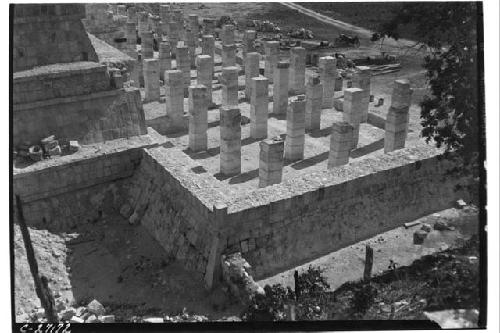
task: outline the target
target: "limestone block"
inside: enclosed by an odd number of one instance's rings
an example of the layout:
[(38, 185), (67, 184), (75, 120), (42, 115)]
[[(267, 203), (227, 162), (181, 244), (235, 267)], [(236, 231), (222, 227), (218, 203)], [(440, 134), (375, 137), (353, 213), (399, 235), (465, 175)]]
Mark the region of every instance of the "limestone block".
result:
[(301, 47), (294, 47), (290, 49), (291, 53), (290, 64), (290, 73), (291, 91), (295, 94), (305, 94), (305, 72), (306, 66), (305, 62), (306, 50)]
[(268, 79), (264, 77), (254, 77), (251, 81), (251, 87), (252, 85), (250, 102), (251, 106), (250, 113), (250, 134), (252, 138), (259, 139), (267, 137), (268, 108)]
[(241, 114), (239, 109), (233, 106), (223, 106), (220, 110), (220, 140), (221, 144), (220, 149), (220, 172), (225, 175), (235, 175), (241, 173)]
[(248, 100), (251, 96), (252, 86), (252, 78), (259, 77), (259, 61), (260, 57), (259, 53), (255, 52), (248, 52), (245, 57), (245, 95)]
[(304, 158), (305, 130), (305, 97), (302, 95), (298, 95), (291, 103), (291, 107), (287, 111), (287, 127), (285, 143), (285, 159), (291, 161), (299, 160)]
[(325, 57), (320, 57), (318, 66), (319, 68), (320, 77), (323, 87), (323, 99), (322, 108), (332, 108), (335, 88), (335, 81), (337, 77), (336, 59), (330, 55)]
[(213, 66), (213, 58), (208, 55), (198, 55), (196, 59), (197, 75), (197, 84), (201, 84), (207, 87), (207, 102), (210, 106), (212, 103), (212, 88)]
[(193, 34), (194, 35), (195, 47), (198, 47), (199, 45), (199, 32), (200, 34), (199, 27), (199, 19), (198, 15), (194, 14), (189, 14), (188, 19), (188, 23), (189, 29)]
[(284, 152), (284, 141), (279, 137), (275, 137), (275, 138), (264, 140), (259, 143), (260, 148), (259, 159), (259, 187), (264, 187), (280, 183), (282, 179)]
[(179, 31), (177, 22), (171, 20), (168, 24), (168, 32), (169, 30), (168, 39), (169, 43), (171, 46), (171, 52), (172, 56), (176, 56), (177, 54), (177, 50), (176, 50), (179, 39)]
[(203, 34), (206, 35), (214, 35), (215, 31), (215, 20), (210, 18), (204, 18), (203, 21)]
[(213, 35), (203, 35), (201, 40), (202, 54), (211, 56), (212, 58), (214, 57), (215, 47), (215, 39)]
[(238, 68), (234, 66), (224, 67), (222, 69), (221, 83), (222, 87), (222, 105), (228, 106), (229, 105), (234, 105), (232, 106), (238, 105)]
[(332, 129), (330, 143), (330, 148), (328, 164), (328, 169), (335, 167), (343, 165), (349, 163), (349, 156), (351, 149), (352, 145), (353, 129), (352, 125), (346, 122), (336, 122), (332, 124)]
[(308, 77), (306, 88), (306, 113), (305, 117), (306, 123), (306, 130), (316, 130), (320, 129), (321, 117), (321, 112), (323, 92), (323, 87), (319, 77), (317, 74)]
[(126, 25), (126, 31), (127, 47), (129, 52), (132, 51), (136, 51), (137, 38), (136, 37), (136, 26), (135, 22), (127, 22)]
[(398, 109), (391, 106), (387, 114), (385, 126), (384, 151), (385, 153), (399, 149), (404, 148), (407, 134), (408, 108), (404, 106)]
[(352, 149), (356, 148), (359, 140), (359, 129), (363, 113), (363, 90), (358, 88), (348, 88), (344, 90), (343, 118), (343, 120), (353, 126), (353, 132)]
[(282, 61), (278, 63), (273, 72), (274, 77), (273, 100), (273, 114), (284, 114), (287, 112), (288, 104), (289, 78), (289, 71), (290, 63)]
[(207, 136), (208, 122), (207, 107), (208, 109), (207, 100), (207, 88), (203, 85), (189, 86), (189, 147), (193, 152), (204, 151), (207, 149)]

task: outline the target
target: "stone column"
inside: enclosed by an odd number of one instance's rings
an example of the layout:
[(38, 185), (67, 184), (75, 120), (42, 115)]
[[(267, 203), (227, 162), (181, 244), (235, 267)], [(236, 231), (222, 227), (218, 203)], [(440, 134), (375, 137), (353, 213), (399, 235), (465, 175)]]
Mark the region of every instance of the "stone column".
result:
[[(246, 54), (245, 59), (245, 95), (248, 100), (251, 96), (252, 86), (252, 78), (259, 77), (259, 61), (260, 57), (259, 53), (255, 52), (251, 52)], [(266, 95), (267, 97), (267, 92)]]
[(265, 51), (265, 66), (264, 75), (268, 78), (270, 83), (273, 83), (273, 71), (279, 60), (279, 41), (268, 41), (264, 43)]
[(313, 130), (319, 130), (321, 121), (321, 109), (322, 103), (323, 87), (318, 74), (313, 75), (308, 77), (306, 88), (306, 114), (305, 118), (306, 124), (306, 130), (312, 131)]
[(251, 79), (251, 94), (250, 103), (251, 107), (250, 112), (250, 136), (255, 139), (267, 138), (268, 106), (268, 79), (264, 77), (255, 77)]
[(339, 166), (344, 165), (349, 163), (349, 157), (352, 145), (353, 131), (353, 126), (346, 122), (334, 122), (332, 125), (332, 129), (330, 141), (330, 147), (328, 163), (327, 167), (328, 169)]
[(241, 117), (240, 110), (234, 106), (223, 106), (220, 110), (220, 172), (224, 175), (236, 175), (241, 173)]
[(236, 46), (235, 44), (232, 44), (228, 45), (222, 45), (222, 50), (221, 54), (222, 58), (222, 66), (226, 67), (231, 66), (235, 66), (236, 64)]
[(202, 50), (202, 54), (207, 55), (208, 55), (214, 59), (215, 45), (215, 40), (213, 36), (214, 35), (203, 35), (202, 38), (201, 44)]
[(168, 24), (169, 28), (168, 29), (169, 32), (168, 37), (169, 44), (171, 45), (171, 52), (172, 56), (176, 56), (177, 54), (176, 50), (178, 41), (179, 41), (179, 32), (177, 27), (177, 23), (174, 21), (170, 21)]
[(289, 69), (290, 63), (282, 61), (278, 63), (273, 72), (274, 79), (273, 94), (273, 114), (286, 114), (288, 105), (289, 76)]
[(342, 91), (343, 85), (343, 78), (339, 75), (338, 75), (335, 81), (335, 89), (333, 90), (338, 91)]
[(335, 86), (335, 82), (337, 75), (336, 62), (336, 58), (329, 56), (324, 57), (319, 57), (319, 69), (320, 77), (323, 87), (323, 99), (322, 108), (333, 108), (333, 103)]
[(144, 102), (159, 101), (160, 97), (159, 76), (159, 63), (157, 59), (145, 59), (143, 64), (145, 93), (145, 98)]
[(154, 53), (153, 50), (153, 36), (151, 32), (146, 32), (141, 35), (141, 55), (143, 59), (153, 58)]
[(136, 8), (133, 6), (132, 6), (127, 9), (127, 22), (131, 22), (137, 25), (137, 21), (138, 23)]
[(234, 66), (229, 67), (223, 67), (222, 70), (221, 80), (222, 88), (222, 106), (238, 106), (238, 68)]
[(208, 55), (199, 55), (196, 57), (197, 77), (197, 83), (206, 86), (207, 90), (207, 103), (209, 107), (213, 104), (212, 97), (212, 89), (213, 67), (213, 62), (212, 58)]
[(162, 24), (162, 30), (163, 34), (168, 35), (169, 35), (169, 25), (168, 23), (172, 20), (170, 14), (170, 6), (168, 5), (160, 5), (160, 17)]
[(371, 72), (370, 67), (364, 66), (358, 66), (357, 69), (358, 71), (353, 74), (352, 81), (352, 87), (362, 89), (363, 91), (363, 112), (361, 122), (367, 122), (368, 114), (369, 103), (370, 91), (370, 86)]
[(213, 37), (215, 30), (215, 23), (214, 19), (206, 18), (204, 19), (203, 20), (203, 34), (206, 35), (212, 35)]
[(184, 93), (182, 72), (179, 70), (167, 70), (165, 73), (165, 83), (166, 105), (166, 112), (169, 123), (168, 126), (170, 128), (183, 128), (184, 126), (183, 115), (184, 117)]
[(284, 141), (279, 137), (264, 140), (259, 143), (260, 148), (259, 159), (259, 187), (264, 187), (280, 183), (282, 179), (284, 152)]
[(133, 66), (133, 70), (132, 68), (130, 75), (130, 79), (132, 80), (132, 86), (138, 88), (140, 88), (140, 80), (142, 72), (142, 62), (141, 60), (137, 60), (138, 58), (137, 51), (131, 51), (129, 55), (135, 59)]
[(198, 15), (194, 14), (190, 14), (188, 17), (188, 25), (189, 29), (193, 34), (195, 43), (195, 47), (198, 47), (199, 45), (199, 32), (200, 34), (199, 25), (199, 19)]
[(160, 79), (164, 81), (164, 75), (166, 70), (170, 70), (171, 68), (170, 46), (168, 42), (161, 42), (159, 45), (159, 57), (160, 75)]
[(305, 99), (303, 95), (299, 95), (291, 102), (291, 106), (287, 112), (287, 127), (285, 143), (285, 159), (291, 161), (300, 160), (304, 158), (305, 130)]
[(143, 11), (138, 13), (138, 33), (141, 38), (143, 33), (148, 32), (148, 14), (145, 12)]
[(394, 84), (393, 92), (391, 100), (391, 107), (390, 107), (386, 117), (385, 128), (384, 151), (385, 153), (404, 148), (407, 135), (409, 118), (409, 108), (411, 104), (411, 97), (412, 93), (409, 82), (408, 80), (396, 80)]
[(305, 58), (306, 52), (304, 48), (300, 47), (291, 48), (291, 56), (290, 75), (291, 89), (294, 94), (305, 94), (305, 71), (306, 67), (305, 62)]
[(137, 40), (136, 29), (136, 24), (133, 22), (127, 22), (126, 25), (126, 29), (127, 49), (127, 53), (136, 51)]
[(195, 85), (189, 87), (189, 130), (188, 128), (189, 136), (189, 149), (194, 152), (205, 151), (207, 150), (207, 131), (208, 127), (207, 96), (207, 88), (203, 85)]
[(189, 55), (188, 47), (186, 46), (179, 46), (178, 44), (177, 51), (176, 62), (178, 71), (179, 70), (181, 70), (183, 77), (183, 82), (185, 91), (190, 85), (190, 80), (191, 74), (190, 76), (191, 65)]
[(235, 38), (234, 34), (235, 26), (230, 24), (225, 24), (227, 25), (223, 25), (221, 33), (221, 41), (222, 45), (228, 45), (235, 44)]
[(186, 34), (186, 41), (188, 49), (189, 56), (191, 68), (195, 68), (196, 52), (196, 48), (195, 37), (193, 32), (187, 29)]
[(243, 43), (243, 53), (244, 57), (247, 53), (251, 52), (255, 52), (254, 42), (256, 38), (256, 31), (254, 30), (247, 30), (244, 32)]
[(353, 127), (352, 145), (352, 149), (355, 149), (357, 147), (359, 139), (359, 131), (361, 119), (363, 111), (363, 105), (362, 101), (363, 95), (363, 90), (358, 88), (348, 88), (344, 90), (343, 116), (343, 120), (348, 123)]
[(117, 15), (123, 16), (127, 16), (127, 12), (126, 7), (125, 5), (118, 5), (117, 8)]

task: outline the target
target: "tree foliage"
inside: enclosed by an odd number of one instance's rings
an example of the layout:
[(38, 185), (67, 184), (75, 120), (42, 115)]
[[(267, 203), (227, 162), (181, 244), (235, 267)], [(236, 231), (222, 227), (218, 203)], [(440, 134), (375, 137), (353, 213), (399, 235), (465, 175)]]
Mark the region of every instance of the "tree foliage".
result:
[(438, 147), (444, 146), (450, 155), (460, 158), (464, 165), (477, 162), (478, 153), (481, 147), (481, 140), (483, 135), (481, 121), (484, 116), (483, 106), (479, 104), (482, 94), (478, 61), (482, 53), (478, 41), (478, 9), (478, 2), (430, 2), (426, 3), (412, 3), (402, 4), (400, 9), (395, 13), (393, 18), (381, 26), (381, 35), (397, 39), (401, 37), (401, 33), (409, 28), (413, 29), (413, 36), (417, 36), (419, 42), (426, 45), (429, 50), (429, 55), (425, 56), (423, 66), (427, 71), (426, 75), (430, 86), (431, 95), (424, 97), (421, 103), (422, 135), (428, 142), (433, 140)]

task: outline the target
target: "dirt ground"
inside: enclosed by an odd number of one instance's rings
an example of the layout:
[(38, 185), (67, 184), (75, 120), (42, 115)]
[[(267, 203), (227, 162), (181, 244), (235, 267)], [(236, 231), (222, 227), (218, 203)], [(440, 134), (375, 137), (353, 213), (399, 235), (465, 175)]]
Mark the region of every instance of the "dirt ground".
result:
[[(35, 249), (39, 269), (49, 280), (49, 285), (55, 296), (69, 306), (86, 305), (95, 298), (107, 307), (107, 312), (113, 313), (119, 321), (138, 315), (179, 314), (184, 307), (191, 313), (205, 314), (209, 319), (239, 313), (239, 307), (234, 305), (220, 289), (209, 292), (205, 290), (201, 274), (183, 269), (179, 264), (171, 262), (155, 239), (141, 225), (133, 226), (121, 217), (117, 216), (106, 216), (94, 224), (84, 224), (67, 233), (53, 233), (46, 230), (30, 229), (31, 238)], [(20, 230), (16, 224), (14, 242), (16, 315), (32, 312), (40, 303), (35, 291)]]
[[(295, 268), (256, 282), (262, 286), (280, 283), (284, 286), (294, 287), (294, 270), (301, 272), (306, 271), (309, 265), (318, 266), (324, 269), (324, 275), (333, 291), (346, 282), (360, 280), (363, 276), (365, 257), (365, 246), (369, 245), (374, 249), (373, 276), (387, 270), (391, 259), (399, 266), (407, 266), (417, 259), (427, 255), (442, 251), (454, 246), (464, 240), (468, 239), (478, 231), (478, 218), (477, 211), (473, 209), (461, 210), (452, 208), (417, 219), (421, 223), (407, 229), (403, 226), (389, 231), (339, 250)], [(422, 227), (423, 222), (432, 226), (438, 221), (447, 221), (448, 225), (454, 226), (456, 230), (449, 230), (439, 231), (434, 229), (430, 232), (422, 245), (413, 245), (413, 233)]]

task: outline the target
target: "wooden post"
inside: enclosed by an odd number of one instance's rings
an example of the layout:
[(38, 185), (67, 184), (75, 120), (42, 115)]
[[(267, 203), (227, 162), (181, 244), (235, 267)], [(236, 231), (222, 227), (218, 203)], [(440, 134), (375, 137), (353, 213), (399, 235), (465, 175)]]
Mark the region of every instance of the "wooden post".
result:
[(48, 281), (46, 277), (39, 274), (38, 267), (28, 228), (25, 222), (20, 197), (16, 194), (16, 201), (18, 220), (25, 246), (27, 258), (32, 276), (33, 276), (36, 292), (41, 302), (41, 304), (45, 311), (45, 315), (49, 323), (56, 323), (59, 321), (55, 307), (55, 300), (48, 286)]
[(373, 264), (373, 249), (370, 245), (366, 245), (366, 255), (365, 259), (364, 276), (364, 281), (369, 281), (371, 277), (371, 275)]

